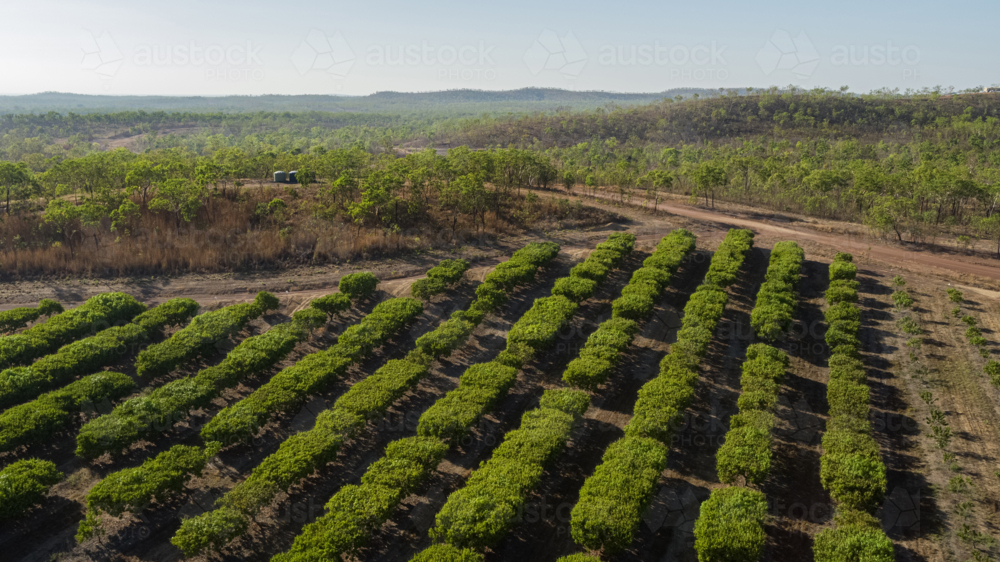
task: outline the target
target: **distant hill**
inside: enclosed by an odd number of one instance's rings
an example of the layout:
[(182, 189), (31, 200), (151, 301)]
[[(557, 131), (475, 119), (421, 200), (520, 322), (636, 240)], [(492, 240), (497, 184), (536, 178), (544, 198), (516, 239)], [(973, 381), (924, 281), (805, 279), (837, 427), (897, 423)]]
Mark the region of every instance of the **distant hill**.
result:
[(310, 95), (276, 95), (205, 97), (87, 95), (51, 92), (17, 96), (0, 96), (0, 114), (38, 114), (50, 112), (99, 113), (142, 110), (149, 111), (246, 113), (262, 111), (273, 112), (301, 112), (310, 111), (378, 113), (403, 113), (432, 110), (455, 115), (519, 112), (545, 112), (563, 109), (591, 109), (608, 105), (642, 105), (668, 97), (704, 95), (714, 91), (701, 89), (675, 89), (654, 93), (622, 93), (598, 91), (574, 91), (558, 89), (525, 88), (506, 91), (460, 90), (414, 93), (385, 91), (365, 96)]

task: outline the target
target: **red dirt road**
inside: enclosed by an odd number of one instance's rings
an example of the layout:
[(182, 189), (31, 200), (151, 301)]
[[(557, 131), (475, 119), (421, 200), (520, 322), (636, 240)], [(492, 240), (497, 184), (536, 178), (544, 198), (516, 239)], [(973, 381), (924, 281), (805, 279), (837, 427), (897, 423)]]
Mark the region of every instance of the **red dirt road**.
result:
[[(885, 262), (893, 266), (925, 274), (934, 273), (947, 275), (964, 274), (1000, 281), (1000, 261), (995, 265), (977, 263), (954, 257), (946, 257), (928, 250), (911, 250), (877, 241), (867, 236), (855, 236), (820, 232), (807, 227), (793, 227), (764, 220), (749, 218), (721, 211), (701, 208), (669, 201), (659, 204), (658, 211), (701, 221), (724, 224), (728, 226), (752, 229), (759, 233), (785, 237), (798, 241), (807, 240), (826, 245), (840, 251), (848, 252), (874, 260)], [(600, 199), (613, 200), (612, 194), (598, 193)], [(581, 200), (593, 199), (588, 195)], [(635, 208), (639, 208), (638, 204), (630, 204)]]

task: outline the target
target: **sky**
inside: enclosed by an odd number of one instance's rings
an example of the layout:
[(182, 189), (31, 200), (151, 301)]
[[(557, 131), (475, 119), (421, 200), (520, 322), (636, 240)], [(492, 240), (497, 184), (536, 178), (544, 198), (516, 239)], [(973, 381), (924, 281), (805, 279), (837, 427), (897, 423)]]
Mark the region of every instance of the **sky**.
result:
[(86, 94), (151, 95), (369, 94), (377, 91), (498, 90), (538, 87), (625, 92), (658, 92), (674, 88), (726, 88), (785, 86), (840, 88), (862, 93), (881, 88), (916, 89), (953, 86), (959, 89), (1000, 84), (1000, 60), (993, 30), (1000, 17), (998, 0), (961, 0), (946, 2), (923, 0), (842, 0), (835, 2), (703, 0), (685, 1), (554, 2), (511, 0), (500, 2), (437, 1), (430, 5), (411, 1), (347, 2), (339, 0), (232, 1), (10, 0), (3, 6), (4, 32), (0, 36), (0, 94), (25, 94), (52, 91)]

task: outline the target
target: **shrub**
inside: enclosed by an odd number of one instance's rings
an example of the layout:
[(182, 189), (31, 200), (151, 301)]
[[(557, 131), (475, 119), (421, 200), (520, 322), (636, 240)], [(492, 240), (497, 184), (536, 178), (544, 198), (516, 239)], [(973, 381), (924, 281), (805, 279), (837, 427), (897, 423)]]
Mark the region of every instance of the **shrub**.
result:
[(447, 285), (442, 279), (430, 278), (426, 278), (415, 281), (410, 287), (411, 295), (416, 298), (423, 300), (428, 300), (433, 296), (442, 293), (447, 290)]
[[(631, 541), (651, 498), (665, 463), (674, 424), (693, 396), (697, 364), (706, 351), (729, 298), (723, 288), (736, 281), (745, 258), (754, 243), (751, 231), (733, 229), (713, 256), (703, 285), (698, 287), (687, 303), (677, 341), (660, 365), (660, 376), (643, 386), (634, 409), (634, 416), (626, 427), (626, 436), (611, 445), (596, 470), (585, 482), (580, 494), (580, 500), (572, 512), (571, 533), (576, 543), (590, 550), (602, 550), (612, 553), (626, 548)], [(695, 243), (687, 232), (668, 237), (674, 241)]]
[(252, 320), (279, 306), (277, 299), (268, 292), (260, 292), (252, 303), (236, 304), (196, 316), (189, 325), (173, 334), (168, 340), (151, 346), (139, 353), (135, 363), (138, 376), (151, 377), (163, 376), (184, 363), (196, 357), (216, 350), (218, 343), (239, 332)]
[(839, 280), (831, 283), (825, 294), (825, 298), (829, 304), (834, 305), (842, 302), (847, 303), (856, 303), (858, 300), (858, 283), (855, 281), (849, 281)]
[(228, 444), (246, 440), (256, 434), (258, 428), (277, 413), (297, 408), (309, 396), (323, 389), (334, 380), (344, 375), (350, 365), (363, 359), (398, 333), (421, 313), (423, 308), (419, 301), (409, 298), (396, 298), (381, 303), (357, 323), (347, 328), (339, 337), (337, 343), (326, 350), (308, 355), (275, 375), (265, 384), (245, 398), (222, 410), (202, 429), (201, 434), (206, 441), (217, 441)]
[(310, 307), (319, 310), (329, 316), (333, 316), (346, 311), (351, 307), (351, 300), (346, 294), (340, 293), (335, 293), (314, 299), (310, 303)]
[(773, 341), (786, 334), (792, 324), (795, 307), (795, 287), (799, 277), (804, 254), (801, 248), (794, 242), (778, 242), (772, 251), (769, 266), (766, 273), (766, 280), (760, 288), (754, 308), (751, 314), (751, 325), (759, 338)]
[(950, 302), (957, 304), (964, 302), (964, 297), (961, 291), (957, 289), (949, 287), (946, 291)]
[(19, 446), (37, 442), (48, 441), (65, 428), (85, 404), (117, 400), (129, 394), (134, 389), (134, 383), (131, 378), (121, 373), (107, 372), (99, 372), (76, 381), (61, 389), (44, 394), (35, 400), (9, 409), (0, 413), (0, 451), (9, 451)]
[(580, 491), (580, 499), (571, 512), (571, 534), (576, 543), (590, 550), (603, 550), (610, 554), (624, 549), (630, 544), (655, 491), (660, 475), (665, 468), (668, 448), (654, 439), (626, 437), (611, 444), (603, 456), (602, 461), (591, 476), (587, 478)]
[(46, 321), (17, 334), (0, 337), (0, 368), (5, 369), (12, 366), (28, 364), (35, 359), (51, 353), (63, 346), (89, 333), (94, 333), (111, 326), (127, 322), (146, 310), (146, 306), (135, 300), (131, 295), (116, 292), (97, 295), (89, 299), (79, 307), (51, 316)]
[(63, 474), (57, 470), (55, 464), (49, 461), (34, 459), (24, 459), (16, 461), (0, 470), (0, 519), (9, 520), (19, 517), (32, 507), (42, 501), (46, 495), (50, 487), (62, 480)]
[(651, 316), (657, 300), (662, 292), (653, 285), (644, 283), (638, 283), (629, 285), (622, 290), (621, 296), (612, 303), (613, 317), (630, 319), (638, 321), (647, 319)]
[(346, 295), (353, 301), (361, 301), (366, 300), (373, 295), (380, 281), (371, 272), (359, 272), (341, 277), (338, 286), (340, 292)]
[(821, 461), (821, 481), (835, 502), (847, 508), (873, 512), (883, 503), (887, 484), (885, 465), (880, 458), (863, 453), (837, 454), (824, 451)]
[(762, 554), (766, 540), (764, 521), (767, 515), (767, 502), (764, 494), (758, 491), (737, 487), (714, 489), (708, 499), (701, 504), (699, 517), (694, 525), (695, 549), (698, 553), (699, 562), (743, 562), (759, 560)]
[(737, 477), (742, 476), (747, 483), (760, 484), (769, 476), (771, 467), (771, 434), (770, 429), (758, 429), (751, 427), (740, 427), (727, 432), (725, 441), (717, 453), (717, 469), (720, 481), (727, 484), (732, 484), (736, 482)]
[(459, 387), (451, 391), (447, 395), (436, 402), (420, 416), (418, 427), (418, 435), (441, 438), (454, 438), (462, 436), (479, 416), (494, 405), (499, 398), (506, 394), (516, 381), (518, 369), (494, 361), (486, 363), (472, 365), (461, 375)]
[(469, 262), (463, 259), (445, 259), (435, 267), (431, 268), (427, 273), (428, 277), (439, 279), (450, 285), (454, 284), (461, 280), (464, 274), (470, 267)]
[(351, 552), (365, 545), (371, 534), (387, 520), (392, 510), (410, 493), (419, 486), (440, 462), (448, 449), (447, 445), (434, 438), (412, 437), (390, 442), (384, 456), (370, 466), (362, 477), (360, 486), (344, 486), (326, 503), (326, 514), (304, 527), (301, 535), (296, 538), (289, 552), (278, 555), (271, 559), (275, 562), (300, 562), (336, 559), (342, 554)]
[(0, 372), (0, 407), (10, 406), (37, 397), (42, 393), (68, 383), (79, 376), (92, 373), (122, 357), (123, 350), (147, 340), (167, 325), (176, 325), (184, 323), (197, 311), (198, 305), (190, 299), (173, 299), (135, 317), (133, 322), (124, 326), (108, 328), (90, 337), (63, 346), (56, 353), (44, 356), (29, 366), (11, 368)]
[(552, 295), (563, 296), (574, 302), (579, 303), (593, 296), (598, 285), (596, 281), (580, 277), (571, 276), (558, 279), (555, 284), (552, 290)]
[(995, 360), (989, 360), (984, 367), (984, 372), (989, 376), (992, 383), (996, 386), (1000, 386), (1000, 363)]
[(220, 446), (216, 443), (210, 445), (204, 449), (192, 446), (177, 445), (136, 467), (124, 469), (110, 474), (90, 490), (86, 495), (87, 515), (76, 534), (79, 543), (100, 531), (99, 513), (103, 512), (116, 517), (127, 511), (137, 513), (154, 501), (163, 502), (170, 496), (181, 491), (185, 483), (192, 477), (200, 474), (208, 460), (215, 456)]
[(883, 532), (877, 519), (865, 513), (847, 510), (839, 510), (834, 520), (836, 527), (825, 529), (817, 534), (813, 546), (814, 558), (816, 562), (838, 562), (855, 560), (869, 562), (894, 562), (896, 558), (892, 541)]
[(11, 333), (25, 327), (30, 323), (43, 316), (49, 316), (64, 312), (63, 307), (56, 301), (49, 299), (42, 299), (37, 307), (22, 307), (0, 312), (0, 333)]
[(294, 348), (296, 344), (306, 338), (316, 323), (304, 321), (300, 316), (299, 320), (273, 326), (263, 334), (247, 338), (232, 350), (220, 364), (202, 370), (195, 376), (172, 381), (146, 395), (130, 399), (119, 405), (110, 413), (90, 421), (83, 426), (78, 434), (76, 454), (85, 458), (94, 458), (106, 452), (116, 453), (142, 439), (165, 433), (186, 417), (191, 410), (206, 407), (227, 388), (232, 387), (248, 376), (266, 371), (285, 358)]
[(565, 445), (573, 428), (574, 422), (588, 408), (589, 396), (582, 391), (562, 390), (549, 390), (543, 396), (540, 407), (524, 414), (520, 428), (507, 433), (490, 460), (474, 471), (464, 486), (450, 495), (436, 518), (436, 526), (429, 532), (433, 538), (459, 547), (486, 548), (495, 546), (516, 520), (516, 516), (531, 490), (535, 487), (545, 467)]
[(911, 296), (904, 290), (900, 290), (892, 293), (891, 297), (896, 308), (900, 310), (912, 307), (914, 302)]
[(180, 528), (171, 539), (171, 543), (183, 552), (185, 557), (192, 557), (202, 552), (220, 548), (245, 532), (249, 525), (249, 521), (240, 511), (223, 507), (196, 517), (183, 520)]
[(465, 260), (460, 259), (450, 260), (444, 260), (437, 266), (427, 271), (428, 278), (416, 281), (411, 287), (411, 294), (415, 297), (426, 301), (432, 296), (444, 292), (448, 286), (458, 282), (469, 267), (469, 263)]
[(559, 295), (537, 299), (532, 306), (515, 324), (510, 330), (507, 337), (508, 349), (513, 344), (522, 344), (537, 352), (547, 349), (553, 344), (558, 333), (562, 329), (577, 310), (578, 305), (566, 298)]
[(416, 555), (411, 560), (411, 562), (482, 562), (486, 559), (481, 555), (470, 549), (460, 549), (447, 544), (437, 544), (427, 548)]
[(417, 347), (423, 352), (435, 357), (446, 357), (465, 343), (476, 327), (476, 323), (465, 320), (463, 315), (457, 313), (448, 320), (439, 325), (436, 329), (421, 336), (416, 341)]
[(857, 266), (850, 262), (842, 261), (834, 261), (829, 267), (829, 275), (831, 281), (842, 280), (855, 280), (858, 270)]
[(869, 388), (864, 384), (860, 384), (844, 380), (831, 380), (828, 386), (827, 397), (831, 416), (845, 415), (862, 418), (868, 416), (869, 406)]
[(575, 266), (571, 270), (571, 276), (592, 280), (599, 284), (605, 281), (611, 269), (594, 260), (588, 260)]

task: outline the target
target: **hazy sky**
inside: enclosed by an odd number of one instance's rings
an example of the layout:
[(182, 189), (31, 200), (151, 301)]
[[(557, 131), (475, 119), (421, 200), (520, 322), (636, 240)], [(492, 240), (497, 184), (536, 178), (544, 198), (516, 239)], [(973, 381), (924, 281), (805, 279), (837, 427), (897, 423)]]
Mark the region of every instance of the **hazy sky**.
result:
[(841, 0), (834, 2), (705, 0), (677, 2), (547, 2), (516, 0), (497, 2), (355, 2), (308, 0), (259, 1), (9, 0), (3, 6), (4, 33), (0, 34), (0, 94), (18, 94), (51, 91), (97, 94), (214, 95), (241, 94), (366, 94), (381, 90), (510, 89), (532, 86), (588, 90), (651, 92), (680, 87), (724, 88), (796, 84), (807, 88), (848, 86), (859, 93), (882, 87), (916, 89), (938, 85), (962, 88), (1000, 83), (1000, 56), (994, 28), (1000, 19), (998, 0), (961, 0), (946, 2), (923, 0)]

